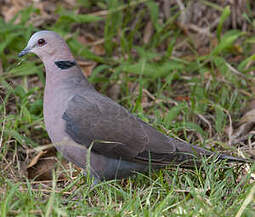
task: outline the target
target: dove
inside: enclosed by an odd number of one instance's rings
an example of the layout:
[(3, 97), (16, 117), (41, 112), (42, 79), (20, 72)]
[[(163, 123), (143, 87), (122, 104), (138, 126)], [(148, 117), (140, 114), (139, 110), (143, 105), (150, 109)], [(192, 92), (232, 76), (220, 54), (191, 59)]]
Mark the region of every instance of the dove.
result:
[[(169, 137), (154, 128), (131, 113), (126, 109), (114, 101), (96, 91), (83, 74), (64, 39), (55, 32), (45, 30), (34, 33), (29, 40), (25, 49), (20, 52), (18, 56), (21, 57), (29, 53), (34, 53), (40, 58), (44, 65), (46, 73), (46, 83), (44, 93), (43, 112), (46, 129), (51, 140), (58, 151), (62, 153), (63, 157), (79, 167), (84, 169), (86, 175), (93, 177), (98, 182), (104, 180), (118, 179), (127, 177), (136, 172), (146, 173), (151, 167), (153, 170), (166, 167), (168, 165), (172, 165), (188, 167), (194, 167), (201, 162), (201, 157), (210, 157), (217, 154), (202, 148), (188, 143), (181, 140)], [(245, 162), (245, 160), (222, 154), (218, 154), (216, 159), (230, 161)]]

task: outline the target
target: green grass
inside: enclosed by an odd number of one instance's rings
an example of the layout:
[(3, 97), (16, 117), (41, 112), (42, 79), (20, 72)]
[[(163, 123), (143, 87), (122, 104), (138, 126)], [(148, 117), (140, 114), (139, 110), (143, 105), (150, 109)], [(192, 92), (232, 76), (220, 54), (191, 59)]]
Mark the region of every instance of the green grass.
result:
[[(97, 2), (96, 8), (103, 14), (78, 14), (59, 5), (56, 12), (60, 17), (55, 23), (47, 24), (42, 28), (56, 31), (66, 39), (74, 55), (80, 59), (93, 61), (97, 63), (88, 80), (102, 93), (113, 97), (109, 90), (115, 85), (118, 91), (116, 101), (165, 134), (182, 139), (217, 152), (224, 151), (233, 155), (250, 157), (254, 148), (252, 136), (236, 145), (228, 145), (229, 138), (227, 130), (231, 123), (235, 127), (241, 118), (243, 110), (249, 106), (249, 101), (254, 99), (254, 84), (255, 56), (252, 49), (255, 45), (254, 30), (255, 19), (250, 8), (251, 1), (247, 1), (247, 13), (243, 15), (248, 22), (248, 32), (243, 32), (239, 29), (224, 29), (224, 24), (230, 15), (230, 7), (220, 8), (221, 14), (220, 21), (215, 31), (215, 39), (209, 40), (208, 50), (205, 54), (200, 52), (195, 41), (180, 28), (177, 22), (180, 12), (177, 6), (171, 9), (171, 16), (165, 20), (160, 20), (161, 8), (153, 1), (130, 1), (128, 5), (116, 0), (106, 1), (102, 0)], [(123, 180), (103, 182), (93, 187), (81, 173), (77, 175), (73, 166), (64, 169), (59, 162), (51, 181), (39, 181), (29, 180), (26, 167), (38, 151), (38, 147), (50, 143), (43, 121), (42, 109), (43, 87), (45, 83), (44, 69), (40, 60), (33, 56), (18, 60), (17, 55), (25, 46), (31, 34), (39, 29), (29, 22), (32, 13), (39, 14), (37, 9), (30, 7), (19, 13), (20, 19), (17, 25), (14, 19), (7, 24), (0, 18), (0, 58), (4, 69), (0, 79), (0, 216), (7, 216), (219, 216), (255, 216), (254, 183), (254, 165), (236, 166), (223, 163), (210, 163), (204, 160), (202, 167), (192, 170), (177, 168), (170, 168), (145, 175), (139, 174)], [(76, 39), (87, 31), (98, 39), (103, 39), (104, 55), (97, 55), (91, 51), (92, 45), (85, 45)], [(147, 42), (144, 41), (144, 31), (148, 22), (151, 22), (153, 31)], [(79, 2), (76, 7), (86, 7), (88, 11), (92, 10), (92, 1)], [(64, 180), (59, 173), (59, 169), (64, 175)], [(185, 50), (180, 49), (185, 45)]]

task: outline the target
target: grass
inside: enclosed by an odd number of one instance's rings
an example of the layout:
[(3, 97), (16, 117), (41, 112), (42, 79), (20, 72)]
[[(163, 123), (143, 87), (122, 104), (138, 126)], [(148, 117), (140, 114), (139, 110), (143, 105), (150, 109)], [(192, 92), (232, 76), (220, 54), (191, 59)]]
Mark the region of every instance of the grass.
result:
[[(184, 31), (177, 23), (180, 13), (176, 5), (171, 10), (171, 16), (162, 22), (160, 17), (161, 9), (155, 1), (130, 1), (128, 5), (116, 0), (108, 1), (100, 0), (96, 6), (100, 13), (78, 14), (59, 5), (55, 13), (59, 15), (59, 19), (49, 25), (35, 27), (30, 22), (31, 14), (40, 14), (38, 10), (32, 7), (26, 8), (7, 24), (0, 18), (0, 57), (3, 67), (0, 79), (0, 142), (0, 216), (7, 216), (221, 216), (255, 216), (254, 187), (254, 164), (242, 166), (227, 165), (223, 162), (210, 164), (204, 159), (202, 167), (194, 170), (171, 168), (147, 174), (139, 174), (124, 180), (104, 182), (94, 186), (72, 165), (62, 166), (60, 155), (57, 159), (57, 169), (49, 180), (39, 181), (28, 179), (30, 171), (27, 167), (39, 152), (39, 147), (50, 143), (43, 121), (42, 108), (43, 88), (45, 81), (42, 64), (38, 58), (31, 56), (21, 60), (17, 58), (17, 53), (23, 49), (32, 32), (42, 28), (56, 31), (65, 37), (75, 56), (83, 63), (85, 59), (97, 64), (92, 71), (88, 71), (90, 81), (101, 92), (113, 98), (141, 118), (169, 136), (177, 137), (217, 152), (226, 152), (236, 156), (252, 156), (254, 139), (252, 135), (234, 145), (229, 144), (232, 133), (242, 116), (242, 111), (249, 106), (249, 101), (254, 99), (254, 48), (254, 18), (251, 7), (252, 1), (247, 1), (247, 13), (243, 15), (248, 22), (248, 28), (245, 33), (239, 29), (224, 29), (224, 24), (230, 16), (230, 7), (220, 8), (221, 14), (220, 20), (215, 32), (215, 37), (209, 40), (206, 52), (201, 52), (196, 45), (197, 41)], [(86, 33), (93, 34), (92, 42), (101, 41), (100, 48), (105, 51), (101, 56), (92, 50), (96, 48), (95, 42), (85, 45), (81, 38)], [(80, 1), (76, 8), (84, 7), (91, 12), (93, 3)], [(146, 26), (150, 21), (151, 27)]]

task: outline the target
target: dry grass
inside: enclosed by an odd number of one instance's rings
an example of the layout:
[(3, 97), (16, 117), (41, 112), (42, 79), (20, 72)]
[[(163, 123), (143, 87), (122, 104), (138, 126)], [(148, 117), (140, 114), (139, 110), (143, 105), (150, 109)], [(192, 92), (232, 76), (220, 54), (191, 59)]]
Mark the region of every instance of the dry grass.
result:
[[(91, 180), (87, 180), (77, 168), (65, 161), (49, 146), (50, 142), (44, 127), (42, 112), (42, 98), (45, 79), (41, 63), (36, 57), (28, 57), (26, 61), (18, 60), (16, 55), (25, 45), (32, 32), (38, 29), (51, 29), (58, 32), (65, 37), (84, 72), (99, 91), (114, 99), (169, 136), (174, 136), (215, 151), (225, 152), (236, 156), (254, 159), (254, 106), (255, 40), (254, 36), (255, 8), (253, 1), (234, 1), (231, 5), (226, 1), (145, 1), (130, 1), (130, 4), (123, 4), (119, 1), (100, 1), (96, 3), (88, 1), (79, 4), (74, 1), (37, 1), (33, 7), (26, 8), (30, 2), (13, 4), (12, 0), (1, 6), (0, 11), (4, 18), (0, 20), (0, 151), (0, 212), (2, 216), (162, 216), (180, 215), (191, 216), (254, 216), (254, 165), (228, 166), (224, 163), (208, 164), (205, 160), (201, 168), (194, 170), (172, 168), (147, 175), (139, 174), (128, 179), (101, 183), (91, 187)], [(17, 18), (10, 19), (22, 9)]]

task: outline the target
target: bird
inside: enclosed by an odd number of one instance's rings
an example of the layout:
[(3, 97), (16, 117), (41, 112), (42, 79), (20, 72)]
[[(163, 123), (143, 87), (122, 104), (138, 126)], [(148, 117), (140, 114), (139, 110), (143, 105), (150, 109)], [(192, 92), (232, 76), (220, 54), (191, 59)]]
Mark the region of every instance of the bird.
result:
[(42, 30), (33, 34), (29, 40), (26, 47), (18, 54), (18, 58), (30, 53), (34, 53), (40, 58), (44, 65), (46, 73), (46, 82), (44, 92), (43, 111), (45, 126), (49, 136), (56, 149), (68, 160), (84, 170), (84, 174), (93, 178), (96, 183), (106, 180), (125, 178), (137, 172), (146, 173), (150, 167), (153, 170), (164, 168), (169, 165), (179, 165), (185, 167), (194, 167), (201, 162), (201, 158), (215, 156), (220, 160), (234, 161), (245, 163), (245, 159), (233, 157), (229, 155), (221, 154), (217, 154), (213, 152), (178, 139), (167, 136), (140, 119), (125, 108), (106, 96), (99, 93), (88, 81), (82, 72), (64, 39), (54, 31)]

